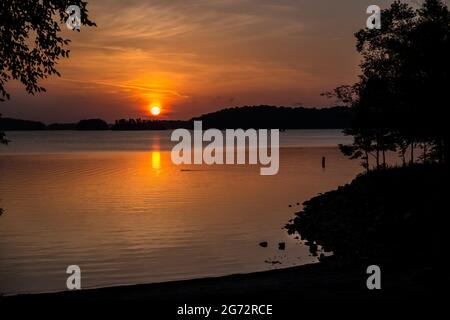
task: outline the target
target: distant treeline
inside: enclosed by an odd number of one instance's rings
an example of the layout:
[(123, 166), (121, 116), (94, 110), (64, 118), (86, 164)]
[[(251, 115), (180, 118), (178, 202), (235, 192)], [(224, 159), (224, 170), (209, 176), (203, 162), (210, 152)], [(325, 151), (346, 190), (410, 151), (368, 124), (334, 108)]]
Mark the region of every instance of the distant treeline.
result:
[(250, 106), (230, 108), (207, 114), (191, 120), (201, 120), (204, 128), (231, 129), (241, 128), (244, 129), (253, 128), (257, 129), (262, 128), (273, 129), (277, 128), (282, 129), (335, 129), (346, 128), (350, 123), (351, 116), (349, 107), (333, 107), (317, 109), (318, 108), (290, 107), (278, 107), (262, 105), (263, 106)]
[(0, 118), (0, 131), (15, 131), (36, 130), (44, 130), (47, 128), (46, 125), (40, 122), (33, 121), (23, 120), (8, 118)]
[(244, 129), (253, 128), (257, 129), (262, 128), (297, 129), (335, 129), (346, 128), (350, 123), (350, 109), (346, 107), (333, 107), (320, 109), (299, 107), (295, 108), (287, 107), (263, 106), (247, 106), (230, 108), (207, 114), (192, 119), (188, 121), (172, 120), (121, 119), (110, 125), (102, 119), (94, 119), (82, 120), (77, 123), (57, 123), (46, 125), (40, 122), (14, 119), (10, 118), (0, 118), (0, 131), (39, 130), (119, 130), (127, 131), (130, 130), (166, 130), (180, 128), (184, 128), (189, 129), (193, 128), (193, 121), (203, 121), (203, 128), (233, 129), (240, 128)]
[(98, 119), (94, 119), (82, 120), (77, 123), (57, 123), (46, 125), (41, 122), (15, 119), (11, 118), (0, 118), (0, 131), (20, 131), (43, 130), (109, 130), (110, 126), (104, 120)]
[(164, 130), (180, 128), (185, 128), (190, 129), (192, 126), (190, 121), (170, 120), (155, 120), (133, 119), (119, 119), (121, 120), (116, 120), (114, 125), (110, 129), (119, 131), (136, 130)]

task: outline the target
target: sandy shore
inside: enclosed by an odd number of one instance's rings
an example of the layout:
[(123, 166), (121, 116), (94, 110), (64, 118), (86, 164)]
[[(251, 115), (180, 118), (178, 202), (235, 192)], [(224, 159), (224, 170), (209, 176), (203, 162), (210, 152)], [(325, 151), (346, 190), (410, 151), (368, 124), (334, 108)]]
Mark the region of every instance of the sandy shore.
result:
[(429, 298), (432, 292), (430, 279), (432, 272), (431, 268), (413, 268), (408, 270), (382, 267), (382, 290), (369, 291), (366, 286), (367, 275), (365, 267), (341, 268), (328, 263), (321, 263), (256, 273), (232, 275), (221, 277), (159, 283), (124, 286), (55, 293), (22, 295), (6, 297), (2, 299), (12, 302), (79, 301), (96, 301), (109, 300), (132, 301), (147, 301), (176, 304), (201, 302), (222, 303), (229, 301), (236, 303), (273, 303), (277, 301), (289, 301), (296, 300), (300, 301), (347, 300), (370, 300), (374, 299), (391, 300), (402, 300), (412, 298)]

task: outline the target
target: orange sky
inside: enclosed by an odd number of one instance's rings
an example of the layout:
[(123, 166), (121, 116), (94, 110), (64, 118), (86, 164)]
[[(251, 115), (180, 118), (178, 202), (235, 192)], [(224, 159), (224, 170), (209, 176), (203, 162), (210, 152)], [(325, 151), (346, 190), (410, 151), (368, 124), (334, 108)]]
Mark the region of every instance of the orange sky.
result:
[[(12, 83), (8, 85), (11, 95), (11, 101), (1, 104), (0, 111), (5, 116), (52, 122), (76, 121), (82, 118), (100, 117), (109, 121), (125, 117), (150, 117), (149, 106), (159, 104), (162, 108), (161, 118), (184, 119), (230, 106), (255, 105), (259, 104), (321, 106), (333, 104), (318, 95), (340, 84), (356, 82), (359, 58), (355, 50), (354, 32), (365, 26), (367, 6), (373, 2), (364, 0), (322, 1), (290, 0), (205, 0), (135, 1), (90, 0), (88, 6), (91, 18), (98, 24), (97, 28), (82, 27), (80, 34), (64, 29), (64, 35), (72, 40), (70, 58), (60, 62), (59, 67), (62, 77), (53, 77), (43, 82), (48, 92), (37, 96), (28, 96), (20, 85)], [(382, 0), (377, 4), (385, 8), (391, 1)]]

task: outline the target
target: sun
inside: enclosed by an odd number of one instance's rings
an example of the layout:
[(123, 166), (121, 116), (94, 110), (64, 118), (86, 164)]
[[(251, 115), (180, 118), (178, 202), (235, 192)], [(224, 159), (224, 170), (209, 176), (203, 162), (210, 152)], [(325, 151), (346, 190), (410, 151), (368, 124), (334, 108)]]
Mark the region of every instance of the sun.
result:
[(161, 108), (158, 106), (152, 106), (150, 112), (151, 110), (151, 114), (155, 116), (158, 116), (161, 112)]

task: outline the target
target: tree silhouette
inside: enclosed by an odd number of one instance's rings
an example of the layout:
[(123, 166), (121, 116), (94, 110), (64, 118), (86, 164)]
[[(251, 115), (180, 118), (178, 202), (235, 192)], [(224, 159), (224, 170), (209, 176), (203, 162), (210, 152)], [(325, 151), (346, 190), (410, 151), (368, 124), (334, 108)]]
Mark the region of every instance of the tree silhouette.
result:
[(0, 99), (8, 99), (11, 97), (4, 86), (11, 78), (20, 81), (25, 87), (27, 92), (32, 94), (46, 90), (37, 82), (53, 74), (60, 75), (54, 66), (61, 57), (68, 57), (69, 51), (65, 47), (71, 41), (61, 37), (61, 25), (70, 17), (66, 10), (70, 5), (76, 5), (80, 7), (81, 13), (81, 24), (91, 26), (96, 25), (88, 19), (87, 2), (79, 0), (48, 0), (40, 1), (26, 0), (22, 1), (8, 0), (1, 0), (0, 5), (0, 59), (1, 63), (0, 78)]
[(342, 86), (327, 94), (351, 105), (353, 112), (352, 126), (344, 132), (354, 136), (354, 143), (349, 146), (341, 146), (341, 150), (350, 158), (364, 158), (364, 166), (369, 170), (368, 155), (373, 154), (378, 168), (385, 166), (385, 152), (398, 150), (406, 165), (406, 151), (410, 151), (410, 163), (414, 163), (417, 157), (414, 153), (419, 145), (424, 151), (421, 157), (422, 161), (435, 160), (443, 163), (448, 159), (449, 145), (444, 104), (447, 92), (446, 87), (449, 83), (450, 29), (450, 12), (441, 0), (425, 0), (420, 8), (415, 10), (407, 4), (396, 1), (387, 9), (382, 11), (383, 20), (381, 29), (363, 29), (354, 34), (357, 40), (356, 49), (362, 56), (360, 81), (352, 86)]
[[(57, 61), (62, 57), (68, 57), (70, 51), (64, 48), (69, 44), (70, 40), (61, 37), (61, 24), (65, 23), (69, 15), (65, 10), (71, 5), (77, 5), (81, 12), (81, 24), (89, 26), (95, 26), (94, 22), (90, 21), (88, 17), (87, 2), (80, 0), (45, 0), (41, 1), (27, 0), (1, 0), (0, 6), (0, 101), (11, 98), (5, 86), (8, 81), (17, 80), (23, 84), (27, 92), (32, 94), (46, 90), (39, 84), (39, 80), (44, 79), (53, 74), (60, 75), (56, 68)], [(4, 134), (0, 129), (0, 143), (7, 143)]]

